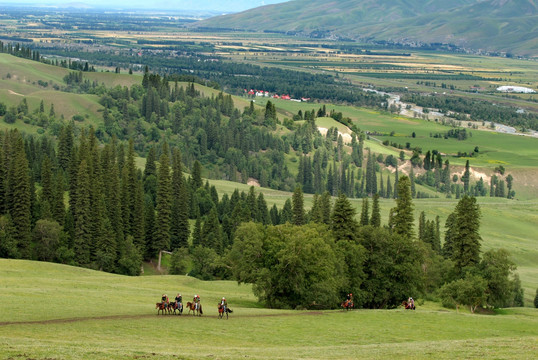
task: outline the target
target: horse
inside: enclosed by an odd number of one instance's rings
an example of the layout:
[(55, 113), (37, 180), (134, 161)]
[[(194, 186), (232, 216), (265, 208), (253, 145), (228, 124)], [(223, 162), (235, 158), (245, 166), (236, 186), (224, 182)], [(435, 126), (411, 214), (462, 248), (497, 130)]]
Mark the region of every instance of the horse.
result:
[(169, 311), (172, 312), (172, 310), (175, 315), (177, 310), (178, 315), (181, 315), (183, 311), (183, 304), (175, 301), (169, 303)]
[(159, 302), (157, 303), (156, 304), (156, 309), (158, 309), (158, 313), (156, 314), (159, 314), (159, 312), (162, 312), (162, 315), (164, 315), (166, 310), (169, 314), (171, 311), (170, 307), (164, 302)]
[(354, 308), (354, 304), (351, 300), (347, 299), (345, 301), (341, 303), (341, 306), (343, 310), (350, 310)]
[(193, 302), (187, 302), (186, 306), (189, 310), (188, 313), (189, 315), (192, 310), (193, 316), (197, 315), (199, 316), (203, 315), (202, 305), (200, 303), (198, 309), (196, 309), (196, 304)]
[(409, 302), (409, 304), (405, 299), (402, 303), (402, 305), (406, 310), (410, 309), (411, 310), (415, 310), (415, 305), (413, 303)]
[(218, 318), (221, 319), (222, 319), (225, 315), (227, 320), (228, 319), (228, 315), (229, 313), (233, 313), (232, 309), (231, 309), (227, 306), (223, 306), (223, 305), (219, 303), (218, 306)]

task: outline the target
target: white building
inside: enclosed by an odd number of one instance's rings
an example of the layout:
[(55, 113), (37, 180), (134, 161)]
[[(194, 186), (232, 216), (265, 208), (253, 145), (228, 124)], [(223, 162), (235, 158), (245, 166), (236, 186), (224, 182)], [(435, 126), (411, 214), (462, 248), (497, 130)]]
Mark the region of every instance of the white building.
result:
[(518, 86), (501, 86), (496, 89), (496, 90), (501, 92), (505, 92), (524, 93), (535, 93), (536, 91), (532, 89), (524, 87)]

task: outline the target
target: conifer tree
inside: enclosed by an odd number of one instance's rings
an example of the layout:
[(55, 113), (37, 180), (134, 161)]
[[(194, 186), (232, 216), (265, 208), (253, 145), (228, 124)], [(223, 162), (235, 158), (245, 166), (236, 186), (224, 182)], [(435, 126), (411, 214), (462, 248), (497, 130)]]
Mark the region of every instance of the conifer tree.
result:
[(467, 160), (466, 163), (464, 173), (461, 179), (463, 183), (464, 189), (464, 194), (467, 195), (469, 194), (469, 189), (470, 175), (470, 171), (469, 160)]
[(447, 231), (452, 233), (452, 250), (453, 248), (452, 259), (455, 264), (455, 268), (461, 273), (464, 268), (478, 264), (480, 260), (480, 256), (481, 238), (479, 233), (480, 219), (480, 210), (475, 198), (467, 195), (464, 195), (457, 205), (454, 212), (455, 214), (454, 224)]
[(194, 163), (191, 176), (192, 188), (193, 192), (195, 191), (203, 185), (201, 174), (201, 170), (202, 171), (200, 162), (197, 159)]
[(396, 168), (395, 176), (394, 187), (393, 198), (396, 199), (398, 198), (398, 191), (399, 189), (398, 185), (399, 177), (398, 172), (398, 168)]
[(326, 191), (321, 195), (320, 201), (320, 205), (322, 216), (322, 222), (325, 224), (329, 225), (331, 221), (332, 207), (331, 201), (331, 197), (330, 192)]
[(380, 197), (385, 197), (385, 185), (383, 179), (383, 173), (384, 172), (380, 171), (380, 188), (379, 193), (378, 193)]
[(9, 213), (13, 227), (13, 238), (17, 246), (19, 254), (24, 258), (28, 258), (30, 254), (31, 201), (31, 193), (28, 163), (24, 147), (23, 140), (17, 130), (11, 132), (11, 154), (12, 158), (11, 163), (8, 168), (7, 187), (6, 195), (7, 201), (7, 213)]
[(166, 142), (164, 142), (162, 150), (162, 154), (159, 161), (160, 164), (158, 172), (158, 183), (156, 205), (156, 216), (154, 234), (157, 249), (162, 250), (168, 250), (170, 246), (171, 205), (171, 184), (169, 163), (168, 146)]
[(393, 232), (402, 236), (407, 239), (412, 239), (414, 235), (413, 226), (413, 206), (411, 198), (410, 181), (407, 176), (401, 176), (398, 182), (398, 197), (396, 201), (396, 207), (393, 216)]
[(90, 179), (89, 168), (85, 159), (80, 162), (78, 175), (77, 176), (77, 183), (76, 204), (74, 216), (75, 224), (75, 237), (74, 241), (75, 259), (79, 265), (86, 266), (90, 264), (91, 248), (91, 226), (90, 221), (91, 217), (90, 200)]
[(390, 176), (390, 174), (387, 179), (386, 194), (385, 198), (389, 198), (388, 199), (392, 198), (392, 186)]
[(205, 222), (204, 223), (202, 228), (201, 245), (205, 247), (209, 247), (217, 252), (217, 254), (222, 254), (223, 250), (222, 231), (220, 223), (218, 219), (218, 215), (215, 206), (210, 211)]
[(415, 177), (413, 168), (412, 166), (410, 172), (409, 176), (411, 185), (411, 194), (412, 198), (416, 198), (415, 180)]
[(192, 235), (193, 236), (192, 241), (192, 246), (195, 247), (201, 245), (202, 241), (202, 229), (201, 218), (197, 216), (194, 227)]
[(347, 198), (343, 193), (340, 193), (334, 204), (333, 212), (331, 218), (331, 229), (337, 241), (345, 240), (356, 241), (358, 225), (355, 219), (355, 210)]
[(267, 225), (270, 223), (270, 218), (268, 209), (266, 201), (265, 201), (263, 193), (260, 192), (258, 195), (257, 202), (257, 222), (261, 222), (262, 224)]
[(293, 194), (292, 199), (292, 223), (295, 225), (303, 225), (306, 223), (304, 205), (303, 194), (300, 186), (297, 186)]
[(188, 218), (188, 196), (185, 179), (182, 172), (181, 155), (178, 150), (174, 150), (173, 155), (172, 193), (172, 206), (171, 241), (171, 249), (188, 246), (188, 240), (190, 233)]
[(369, 208), (368, 197), (363, 198), (360, 219), (360, 225), (363, 226), (367, 226), (369, 223)]
[(373, 199), (372, 212), (370, 220), (370, 224), (374, 227), (378, 227), (378, 229), (381, 225), (381, 219), (379, 203), (379, 196), (378, 194), (374, 194)]

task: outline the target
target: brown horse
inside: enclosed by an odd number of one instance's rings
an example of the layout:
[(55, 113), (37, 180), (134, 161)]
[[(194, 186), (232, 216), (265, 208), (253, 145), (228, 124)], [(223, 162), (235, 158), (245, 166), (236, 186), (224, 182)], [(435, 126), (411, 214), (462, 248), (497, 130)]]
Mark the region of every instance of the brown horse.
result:
[(192, 310), (193, 316), (197, 315), (199, 316), (203, 315), (202, 305), (200, 303), (198, 309), (196, 309), (196, 304), (193, 302), (187, 302), (186, 306), (189, 311), (188, 312), (189, 315)]
[(156, 304), (156, 309), (158, 309), (158, 315), (160, 311), (161, 313), (162, 311), (162, 315), (164, 315), (166, 310), (170, 315), (171, 310), (170, 306), (166, 306), (168, 305), (164, 302), (159, 302), (157, 303)]
[(409, 304), (405, 299), (402, 303), (402, 305), (404, 308), (405, 309), (415, 310), (415, 305), (413, 303), (409, 302)]
[(218, 306), (218, 318), (221, 319), (222, 319), (225, 315), (227, 320), (228, 318), (228, 314), (233, 312), (228, 306), (224, 306), (219, 303)]
[(173, 314), (176, 314), (181, 315), (183, 311), (183, 305), (180, 303), (176, 303), (178, 302), (174, 301), (169, 303), (169, 312), (173, 312)]
[(350, 310), (354, 308), (354, 304), (353, 304), (352, 300), (346, 299), (345, 301), (341, 303), (341, 308), (342, 306), (343, 310)]

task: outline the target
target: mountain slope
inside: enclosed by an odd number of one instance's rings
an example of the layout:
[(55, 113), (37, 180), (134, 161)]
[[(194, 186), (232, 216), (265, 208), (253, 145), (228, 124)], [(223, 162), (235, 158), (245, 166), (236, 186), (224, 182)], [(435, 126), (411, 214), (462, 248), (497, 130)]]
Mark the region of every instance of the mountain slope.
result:
[(492, 51), (506, 51), (535, 56), (538, 52), (538, 6), (534, 0), (458, 0), (449, 2), (438, 0), (362, 0), (358, 1), (346, 0), (325, 1), (321, 0), (295, 0), (287, 3), (265, 6), (236, 14), (217, 17), (199, 22), (194, 26), (259, 30), (312, 33), (326, 32), (331, 35), (337, 35), (362, 40), (383, 40), (404, 43), (418, 42), (423, 43), (439, 42), (455, 44), (462, 47)]

